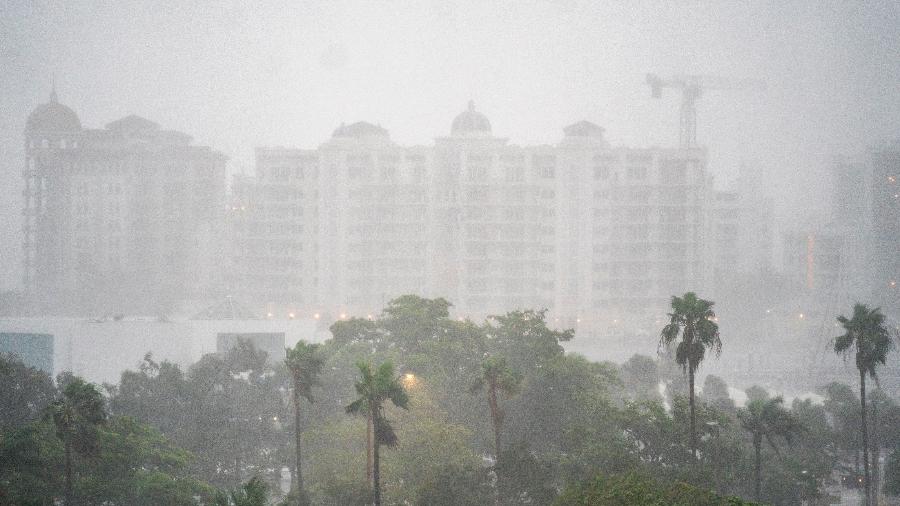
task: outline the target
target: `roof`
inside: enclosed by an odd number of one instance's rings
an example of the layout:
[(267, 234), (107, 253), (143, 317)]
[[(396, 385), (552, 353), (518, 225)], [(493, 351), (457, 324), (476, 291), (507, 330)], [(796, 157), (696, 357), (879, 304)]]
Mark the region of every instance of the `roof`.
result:
[(49, 102), (40, 105), (28, 116), (26, 124), (26, 131), (63, 132), (77, 132), (82, 130), (80, 121), (76, 113), (70, 108), (58, 102), (55, 90), (51, 94)]
[(360, 121), (349, 125), (341, 124), (333, 133), (332, 137), (335, 138), (339, 137), (352, 138), (375, 137), (389, 137), (388, 131), (382, 127), (364, 121)]
[(562, 128), (566, 137), (602, 137), (605, 129), (591, 122), (583, 120)]
[(159, 130), (159, 124), (133, 114), (107, 124), (105, 129), (113, 131), (129, 131), (127, 132), (150, 130)]
[(474, 102), (470, 100), (468, 104), (467, 110), (461, 113), (454, 118), (451, 128), (451, 135), (455, 136), (464, 135), (491, 135), (491, 123), (485, 115), (475, 110)]

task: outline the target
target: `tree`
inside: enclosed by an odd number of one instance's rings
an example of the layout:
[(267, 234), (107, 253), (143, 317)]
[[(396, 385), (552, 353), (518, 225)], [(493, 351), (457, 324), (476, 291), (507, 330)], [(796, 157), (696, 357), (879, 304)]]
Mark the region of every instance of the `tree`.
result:
[(510, 369), (505, 359), (501, 357), (488, 357), (482, 363), (482, 374), (475, 381), (469, 391), (473, 394), (481, 390), (486, 389), (494, 437), (495, 458), (499, 461), (501, 450), (501, 432), (504, 416), (504, 411), (499, 405), (498, 393), (509, 397), (515, 395), (518, 391), (522, 379)]
[(293, 348), (287, 348), (285, 363), (292, 378), (292, 395), (294, 407), (295, 456), (296, 460), (296, 490), (299, 500), (303, 501), (304, 487), (301, 466), (301, 421), (300, 400), (301, 396), (305, 398), (311, 403), (313, 402), (312, 387), (318, 383), (318, 377), (321, 373), (325, 361), (318, 354), (319, 344), (308, 344), (300, 339)]
[(663, 484), (639, 473), (608, 477), (602, 476), (577, 484), (570, 485), (553, 504), (557, 506), (633, 506), (656, 505), (679, 506), (742, 506), (751, 504), (733, 497), (724, 497), (707, 490), (702, 489), (680, 482)]
[(887, 355), (893, 344), (885, 322), (885, 316), (881, 313), (879, 308), (871, 309), (864, 304), (858, 303), (854, 305), (852, 317), (848, 319), (843, 315), (836, 317), (846, 333), (835, 338), (834, 349), (836, 353), (846, 355), (855, 350), (855, 362), (860, 375), (861, 430), (862, 438), (865, 494), (865, 503), (869, 504), (871, 500), (871, 488), (869, 466), (869, 451), (866, 402), (866, 376), (877, 378), (876, 367), (880, 364), (885, 364)]
[(237, 488), (231, 491), (228, 495), (221, 493), (215, 498), (215, 506), (266, 506), (267, 502), (267, 489), (265, 484), (258, 476), (254, 476), (248, 482)]
[(802, 429), (794, 417), (782, 406), (783, 400), (780, 396), (770, 399), (757, 399), (749, 402), (747, 407), (739, 410), (738, 415), (742, 428), (751, 434), (755, 454), (754, 479), (754, 501), (760, 501), (761, 473), (761, 451), (764, 438), (774, 450), (779, 453), (778, 447), (775, 442), (775, 437), (782, 437), (789, 443), (794, 435)]
[(0, 431), (6, 432), (39, 418), (44, 409), (53, 401), (55, 394), (55, 388), (49, 375), (41, 370), (26, 365), (15, 355), (0, 352), (0, 385), (4, 385), (0, 390)]
[(391, 362), (382, 363), (376, 370), (369, 363), (361, 362), (357, 364), (360, 374), (360, 380), (354, 384), (359, 398), (344, 408), (348, 414), (357, 414), (367, 417), (367, 472), (373, 490), (375, 506), (380, 506), (381, 502), (379, 459), (379, 446), (384, 445), (391, 447), (396, 445), (398, 441), (392, 427), (384, 415), (384, 403), (389, 400), (397, 407), (407, 409), (409, 398), (400, 381), (394, 374), (394, 368)]
[(670, 321), (661, 331), (660, 346), (669, 347), (678, 340), (674, 361), (688, 374), (689, 388), (691, 452), (696, 460), (697, 454), (697, 447), (695, 409), (695, 374), (700, 364), (704, 359), (707, 348), (713, 349), (717, 355), (721, 353), (722, 345), (714, 311), (712, 310), (713, 302), (698, 298), (694, 292), (688, 292), (681, 297), (673, 296), (671, 301), (672, 313), (669, 313)]
[(73, 502), (73, 472), (72, 465), (73, 451), (83, 454), (97, 453), (98, 429), (106, 420), (106, 412), (103, 397), (93, 384), (86, 382), (80, 378), (74, 378), (65, 387), (61, 395), (49, 406), (48, 413), (55, 425), (57, 437), (63, 442), (65, 463), (65, 506), (71, 506)]
[(635, 354), (628, 359), (622, 366), (622, 380), (624, 384), (625, 390), (633, 400), (655, 400), (661, 397), (658, 389), (660, 376), (657, 362), (649, 356), (639, 354)]

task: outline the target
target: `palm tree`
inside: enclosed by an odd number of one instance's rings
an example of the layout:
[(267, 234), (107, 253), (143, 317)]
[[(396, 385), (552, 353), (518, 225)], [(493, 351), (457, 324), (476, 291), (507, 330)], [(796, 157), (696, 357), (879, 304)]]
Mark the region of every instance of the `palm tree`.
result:
[(712, 309), (713, 302), (698, 298), (694, 292), (688, 292), (681, 297), (673, 296), (671, 302), (673, 312), (669, 313), (670, 321), (661, 331), (660, 347), (669, 346), (681, 337), (676, 349), (675, 360), (689, 376), (690, 432), (691, 451), (696, 460), (697, 454), (697, 447), (695, 409), (695, 373), (705, 357), (706, 349), (713, 348), (718, 356), (722, 348), (718, 327), (715, 322), (716, 316)]
[(501, 439), (500, 435), (504, 417), (504, 412), (499, 405), (498, 394), (502, 394), (509, 398), (518, 392), (521, 381), (521, 377), (515, 374), (508, 366), (504, 357), (487, 357), (482, 364), (482, 375), (478, 377), (470, 389), (470, 393), (475, 393), (486, 388), (487, 395), (494, 435), (495, 457), (499, 462), (501, 447)]
[(774, 450), (779, 453), (778, 447), (775, 443), (774, 437), (782, 437), (789, 443), (794, 435), (802, 430), (801, 426), (791, 413), (782, 406), (783, 400), (781, 396), (770, 399), (755, 399), (749, 402), (746, 408), (739, 409), (738, 414), (742, 427), (751, 434), (755, 453), (754, 484), (754, 498), (755, 502), (760, 502), (761, 470), (761, 451), (764, 438)]
[(858, 303), (854, 305), (852, 317), (849, 319), (842, 315), (836, 318), (845, 330), (844, 334), (835, 338), (834, 349), (836, 353), (848, 355), (855, 348), (855, 360), (860, 376), (861, 428), (863, 453), (865, 489), (865, 504), (870, 504), (871, 492), (869, 466), (869, 458), (866, 395), (866, 375), (877, 378), (876, 367), (880, 364), (885, 364), (887, 354), (893, 345), (888, 329), (885, 323), (885, 316), (881, 313), (879, 308), (870, 309), (864, 304)]
[(379, 448), (382, 444), (391, 447), (396, 445), (398, 440), (389, 422), (384, 416), (383, 410), (385, 401), (389, 400), (397, 407), (407, 409), (409, 398), (399, 378), (395, 376), (393, 364), (389, 362), (382, 363), (375, 371), (366, 361), (357, 364), (361, 377), (354, 385), (359, 398), (344, 408), (348, 414), (357, 414), (367, 417), (367, 476), (374, 493), (374, 505), (381, 506)]
[(48, 415), (55, 425), (57, 437), (63, 442), (65, 463), (65, 491), (64, 506), (73, 505), (73, 468), (72, 463), (73, 451), (86, 455), (93, 454), (97, 451), (98, 436), (96, 428), (106, 422), (106, 413), (103, 397), (93, 384), (86, 382), (80, 378), (74, 378), (64, 388), (62, 394), (48, 408)]
[(300, 427), (301, 421), (300, 400), (301, 396), (313, 403), (312, 388), (317, 382), (325, 361), (318, 355), (319, 344), (308, 344), (300, 339), (293, 348), (287, 348), (285, 363), (292, 379), (292, 395), (294, 407), (296, 486), (299, 500), (303, 502), (304, 487), (301, 466), (301, 434)]

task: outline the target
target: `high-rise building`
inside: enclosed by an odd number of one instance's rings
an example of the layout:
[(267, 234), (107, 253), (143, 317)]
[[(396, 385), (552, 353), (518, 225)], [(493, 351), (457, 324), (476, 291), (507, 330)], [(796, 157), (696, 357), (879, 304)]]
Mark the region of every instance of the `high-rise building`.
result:
[(218, 279), (219, 256), (223, 256), (225, 156), (206, 147), (192, 145), (190, 135), (163, 129), (155, 123), (133, 115), (110, 123), (103, 129), (85, 129), (74, 111), (59, 102), (54, 90), (48, 102), (37, 107), (28, 118), (25, 131), (24, 204), (24, 285), (35, 302), (35, 307), (51, 313), (118, 312), (162, 314), (171, 311), (179, 301), (205, 295)]
[(551, 320), (561, 325), (606, 328), (611, 321), (646, 321), (650, 315), (663, 316), (671, 295), (691, 289), (702, 291), (709, 279), (708, 215), (715, 206), (704, 150), (610, 147), (600, 126), (584, 121), (566, 127), (558, 145), (517, 146), (494, 134), (489, 120), (471, 104), (451, 122), (450, 135), (437, 138), (432, 146), (398, 146), (384, 128), (364, 122), (341, 126), (318, 149), (258, 148), (256, 154), (256, 177), (236, 179), (231, 209), (234, 238), (232, 293), (266, 313), (332, 316), (374, 314), (391, 298), (409, 293), (452, 300), (459, 315), (478, 317), (519, 308), (548, 308)]
[(876, 302), (895, 318), (900, 318), (900, 141), (892, 146), (879, 149), (872, 153), (872, 177), (873, 261), (875, 275), (873, 281), (874, 295)]

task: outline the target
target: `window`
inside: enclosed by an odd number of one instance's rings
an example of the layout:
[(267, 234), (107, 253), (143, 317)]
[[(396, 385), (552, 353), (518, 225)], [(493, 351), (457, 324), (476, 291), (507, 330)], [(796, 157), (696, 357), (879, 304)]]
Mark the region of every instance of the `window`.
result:
[(468, 177), (469, 181), (484, 181), (487, 177), (487, 166), (479, 164), (470, 164), (468, 168)]
[(609, 178), (610, 170), (608, 166), (603, 165), (594, 167), (594, 180), (604, 180)]
[(627, 175), (629, 179), (645, 179), (647, 176), (647, 167), (629, 167), (627, 170)]
[(505, 182), (524, 182), (524, 167), (507, 167), (505, 170)]

